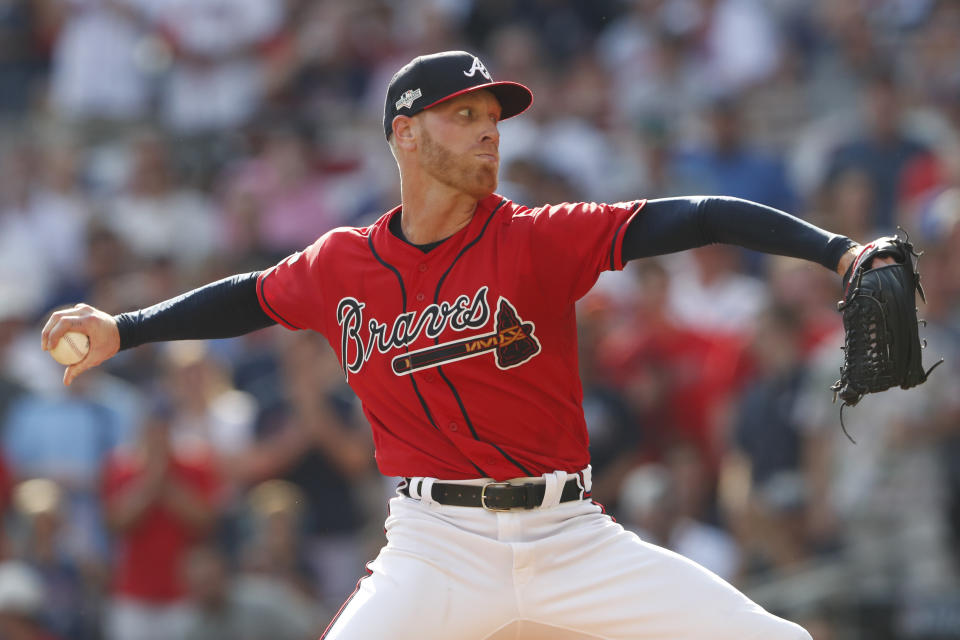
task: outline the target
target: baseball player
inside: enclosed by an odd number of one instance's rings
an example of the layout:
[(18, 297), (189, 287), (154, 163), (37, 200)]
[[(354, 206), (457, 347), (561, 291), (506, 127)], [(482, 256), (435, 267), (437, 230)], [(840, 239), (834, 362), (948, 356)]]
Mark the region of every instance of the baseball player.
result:
[(497, 195), (499, 121), (523, 113), (532, 103), (532, 93), (522, 84), (494, 81), (478, 57), (456, 50), (416, 58), (397, 72), (387, 88), (383, 127), (401, 174), (402, 203), (368, 227), (333, 229), (304, 250), (263, 271), (233, 276), (148, 308), (113, 316), (83, 304), (53, 314), (42, 331), (42, 348), (49, 349), (67, 329), (86, 333), (92, 341), (88, 357), (65, 370), (64, 383), (122, 350), (150, 341), (231, 337), (274, 324), (322, 333), (336, 351), (344, 375), (361, 400), (372, 429), (379, 468), (385, 475), (403, 477), (385, 522), (387, 542), (323, 636), (333, 640), (539, 638), (810, 639), (801, 627), (770, 614), (721, 579), (680, 556), (646, 543), (614, 522), (590, 497), (591, 471), (577, 368), (574, 306), (605, 270), (622, 269), (627, 261), (718, 242), (807, 259), (844, 273), (859, 245), (774, 209), (738, 199), (703, 197), (601, 204), (576, 202), (528, 209)]

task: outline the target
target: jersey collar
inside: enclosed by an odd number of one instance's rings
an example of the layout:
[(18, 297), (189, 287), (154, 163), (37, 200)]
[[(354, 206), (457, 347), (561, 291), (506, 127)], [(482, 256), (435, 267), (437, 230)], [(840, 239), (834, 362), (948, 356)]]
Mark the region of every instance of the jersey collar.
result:
[(402, 207), (398, 206), (383, 215), (374, 225), (371, 237), (375, 251), (381, 259), (398, 268), (408, 267), (412, 265), (424, 264), (437, 260), (446, 260), (455, 255), (481, 232), (490, 214), (505, 198), (497, 194), (492, 194), (479, 202), (470, 222), (431, 251), (425, 253), (418, 248), (395, 236), (389, 229), (389, 223), (393, 216), (399, 215)]

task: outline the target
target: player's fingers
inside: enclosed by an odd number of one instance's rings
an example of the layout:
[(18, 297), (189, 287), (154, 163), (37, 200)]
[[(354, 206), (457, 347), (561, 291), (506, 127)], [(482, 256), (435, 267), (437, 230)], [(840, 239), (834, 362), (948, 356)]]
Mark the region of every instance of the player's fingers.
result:
[(52, 344), (49, 337), (59, 321), (73, 310), (68, 309), (64, 309), (52, 313), (46, 322), (41, 332), (41, 348), (48, 351)]
[(94, 359), (94, 355), (91, 350), (80, 362), (67, 366), (64, 372), (63, 381), (65, 385), (69, 386), (76, 377), (100, 363)]
[(68, 386), (81, 374), (92, 367), (92, 365), (86, 363), (90, 360), (90, 353), (80, 362), (65, 368), (63, 379), (64, 384)]
[[(70, 308), (65, 308), (53, 312), (47, 321), (41, 333), (41, 349), (48, 350), (54, 347), (61, 336), (68, 330), (79, 330), (80, 326), (78, 323), (83, 321), (84, 317), (90, 317), (96, 311), (89, 304), (79, 303)], [(71, 323), (64, 328), (63, 324), (65, 320)]]
[(78, 331), (82, 333), (87, 333), (84, 329), (84, 318), (74, 315), (63, 314), (55, 317), (52, 315), (43, 331), (41, 346), (44, 350), (49, 350), (53, 348), (64, 334), (69, 331)]

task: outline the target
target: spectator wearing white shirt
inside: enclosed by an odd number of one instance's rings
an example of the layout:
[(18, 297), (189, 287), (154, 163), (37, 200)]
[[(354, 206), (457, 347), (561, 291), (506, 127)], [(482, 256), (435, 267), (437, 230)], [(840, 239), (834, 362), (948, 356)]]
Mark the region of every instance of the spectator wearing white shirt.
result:
[(259, 107), (265, 84), (264, 72), (256, 51), (281, 28), (283, 19), (284, 3), (277, 0), (168, 0), (159, 12), (159, 27), (172, 45), (175, 61), (167, 79), (162, 100), (162, 117), (168, 126), (183, 134), (195, 134), (212, 131), (223, 131), (246, 123)]
[(69, 120), (97, 119), (124, 122), (136, 121), (147, 115), (150, 106), (151, 78), (137, 52), (146, 42), (150, 27), (147, 9), (152, 3), (148, 0), (66, 0), (64, 23), (54, 46), (51, 82), (51, 100), (55, 111)]
[(219, 233), (216, 226), (213, 209), (207, 196), (201, 192), (178, 184), (169, 157), (167, 141), (157, 133), (146, 131), (137, 134), (131, 146), (130, 171), (125, 190), (107, 205), (105, 224), (117, 234), (134, 255), (142, 259), (172, 258), (179, 267), (195, 266), (205, 260), (215, 250)]

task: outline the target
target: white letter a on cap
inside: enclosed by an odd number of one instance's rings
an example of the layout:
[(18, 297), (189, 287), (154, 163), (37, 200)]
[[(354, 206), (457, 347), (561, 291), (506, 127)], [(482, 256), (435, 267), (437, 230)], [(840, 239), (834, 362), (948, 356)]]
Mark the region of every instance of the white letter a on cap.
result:
[(474, 56), (472, 65), (469, 71), (463, 71), (464, 75), (468, 77), (473, 77), (477, 71), (489, 81), (492, 81), (492, 77), (478, 57)]

